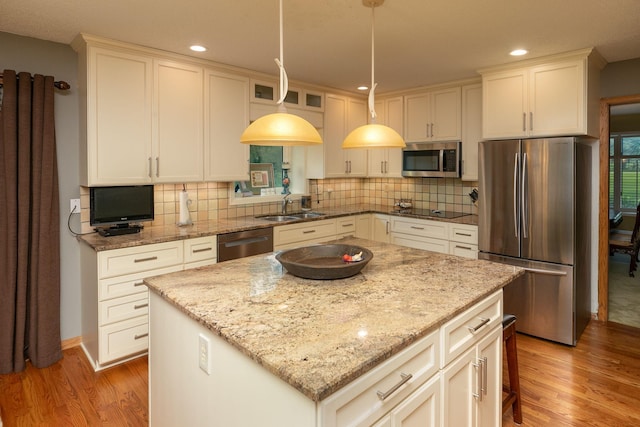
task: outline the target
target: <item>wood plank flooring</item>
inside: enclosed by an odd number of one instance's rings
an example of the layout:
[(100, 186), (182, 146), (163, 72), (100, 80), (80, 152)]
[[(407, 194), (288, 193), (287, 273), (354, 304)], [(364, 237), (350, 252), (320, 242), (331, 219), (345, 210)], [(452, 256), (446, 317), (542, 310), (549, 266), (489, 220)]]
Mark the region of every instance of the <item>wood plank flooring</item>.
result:
[[(518, 334), (518, 352), (523, 403), (524, 426), (593, 426), (620, 427), (640, 425), (640, 330), (623, 326), (592, 321), (575, 348), (549, 342)], [(51, 367), (39, 370), (30, 367), (20, 374), (0, 375), (0, 410), (4, 427), (23, 426), (144, 426), (148, 424), (147, 358), (143, 357), (97, 373), (93, 372), (80, 347), (64, 350), (64, 359)], [(509, 427), (514, 425), (510, 411), (503, 416), (503, 425)]]

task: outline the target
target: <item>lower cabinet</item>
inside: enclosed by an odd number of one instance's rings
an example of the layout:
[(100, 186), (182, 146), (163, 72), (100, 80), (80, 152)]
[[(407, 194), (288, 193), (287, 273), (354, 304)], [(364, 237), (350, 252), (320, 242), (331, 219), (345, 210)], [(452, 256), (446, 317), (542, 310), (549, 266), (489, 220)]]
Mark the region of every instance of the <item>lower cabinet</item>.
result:
[(379, 242), (388, 243), (391, 241), (391, 216), (382, 214), (372, 214), (372, 230), (371, 239)]
[[(351, 215), (337, 218), (296, 223), (279, 226), (274, 227), (274, 250), (281, 250), (290, 249), (316, 243), (324, 242), (348, 236), (355, 236), (368, 238), (368, 215)], [(360, 236), (359, 233), (367, 233), (367, 236)]]
[(82, 267), (82, 347), (96, 371), (143, 354), (148, 350), (148, 291), (143, 282), (144, 278), (209, 264), (216, 263), (216, 236), (207, 236), (198, 238), (96, 252), (87, 245), (82, 245), (81, 253)]
[(423, 427), (440, 426), (440, 407), (441, 403), (440, 384), (440, 376), (437, 375), (413, 393), (402, 403), (395, 408), (386, 416), (374, 425), (374, 427)]

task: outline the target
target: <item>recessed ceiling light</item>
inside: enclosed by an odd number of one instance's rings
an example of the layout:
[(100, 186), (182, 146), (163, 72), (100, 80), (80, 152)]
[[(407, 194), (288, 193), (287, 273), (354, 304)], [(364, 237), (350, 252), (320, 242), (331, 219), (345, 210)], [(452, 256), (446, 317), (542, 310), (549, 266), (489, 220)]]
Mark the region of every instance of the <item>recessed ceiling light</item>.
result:
[(364, 91), (365, 91), (369, 89), (368, 86), (364, 85), (357, 87), (357, 90)]
[(512, 56), (520, 56), (524, 55), (528, 53), (528, 51), (524, 49), (516, 49), (510, 52), (511, 57)]
[(190, 45), (190, 50), (197, 52), (203, 52), (207, 51), (207, 48), (203, 46), (199, 45), (192, 45), (191, 47)]

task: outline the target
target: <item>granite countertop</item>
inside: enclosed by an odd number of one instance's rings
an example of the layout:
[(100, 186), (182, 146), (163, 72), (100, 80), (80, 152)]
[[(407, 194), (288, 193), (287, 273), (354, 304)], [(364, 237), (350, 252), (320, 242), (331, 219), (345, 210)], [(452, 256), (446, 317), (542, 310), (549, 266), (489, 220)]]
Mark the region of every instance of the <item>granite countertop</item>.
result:
[(186, 314), (222, 338), (268, 370), (289, 383), (314, 401), (320, 401), (432, 331), (522, 274), (522, 270), (516, 267), (348, 237), (337, 242), (366, 247), (374, 253), (373, 258), (361, 273), (346, 279), (323, 281), (302, 279), (287, 273), (275, 258), (275, 253), (250, 257), (146, 279), (147, 286)]
[[(273, 222), (249, 216), (227, 219), (199, 221), (189, 226), (180, 227), (174, 224), (165, 226), (146, 227), (139, 233), (117, 236), (103, 237), (96, 233), (77, 236), (80, 241), (90, 246), (96, 251), (100, 251), (130, 247), (214, 235), (246, 230), (279, 226), (296, 222), (308, 222), (345, 216), (370, 213), (377, 213), (408, 217), (418, 217), (409, 213), (394, 212), (389, 206), (363, 205), (352, 208), (343, 208), (323, 209), (319, 210), (326, 215), (321, 217), (295, 221)], [(478, 225), (478, 216), (471, 214), (452, 219), (432, 217), (426, 218), (430, 220), (463, 224)]]

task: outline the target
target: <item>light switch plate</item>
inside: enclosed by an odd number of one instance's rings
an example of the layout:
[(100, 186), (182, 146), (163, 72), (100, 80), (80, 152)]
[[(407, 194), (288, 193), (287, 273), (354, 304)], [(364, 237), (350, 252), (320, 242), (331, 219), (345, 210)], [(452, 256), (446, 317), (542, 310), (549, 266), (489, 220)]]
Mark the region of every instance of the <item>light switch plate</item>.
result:
[(199, 344), (198, 351), (199, 365), (200, 369), (210, 375), (211, 371), (210, 366), (211, 368), (210, 357), (210, 341), (207, 337), (202, 334), (199, 334)]

